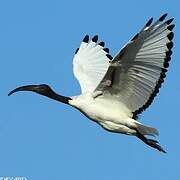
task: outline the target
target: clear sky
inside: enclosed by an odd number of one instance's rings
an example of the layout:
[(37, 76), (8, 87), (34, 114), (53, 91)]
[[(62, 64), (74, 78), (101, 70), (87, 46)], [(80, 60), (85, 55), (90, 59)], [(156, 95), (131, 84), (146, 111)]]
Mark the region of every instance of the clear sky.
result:
[[(173, 180), (180, 179), (180, 119), (179, 115), (180, 101), (180, 63), (179, 44), (178, 40), (180, 36), (180, 14), (178, 2), (174, 0), (168, 1), (153, 0), (149, 1), (132, 1), (128, 0), (124, 1), (114, 0), (109, 1), (57, 0), (0, 0), (0, 58), (1, 62), (0, 71), (1, 84), (0, 95), (1, 102), (0, 119), (0, 176), (23, 176), (30, 180), (70, 180), (74, 179), (81, 180), (106, 180), (129, 179), (148, 180), (154, 179)], [(158, 18), (165, 12), (169, 13), (168, 18), (174, 17), (176, 26), (174, 30), (175, 34), (173, 53), (172, 59), (167, 78), (153, 104), (140, 116), (140, 122), (157, 128), (160, 133), (158, 140), (162, 146), (169, 153), (163, 154), (149, 147), (134, 137), (109, 133), (74, 109), (68, 106), (30, 92), (18, 93), (10, 97), (7, 96), (8, 92), (14, 88), (21, 85), (45, 83), (51, 85), (58, 93), (70, 96), (80, 94), (80, 88), (72, 72), (72, 59), (76, 50), (85, 34), (93, 35), (98, 34), (100, 39), (105, 42), (113, 56), (122, 46), (139, 31), (150, 17)]]

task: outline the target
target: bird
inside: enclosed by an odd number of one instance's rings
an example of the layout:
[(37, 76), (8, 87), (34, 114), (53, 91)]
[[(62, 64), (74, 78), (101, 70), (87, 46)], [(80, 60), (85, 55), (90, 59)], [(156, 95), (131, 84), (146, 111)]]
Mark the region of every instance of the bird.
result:
[[(149, 107), (158, 93), (161, 86), (164, 81), (169, 63), (171, 59), (174, 33), (172, 31), (175, 26), (172, 22), (174, 18), (166, 20), (167, 13), (165, 13), (153, 23), (153, 18), (150, 18), (142, 29), (113, 57), (109, 54), (109, 49), (105, 47), (105, 43), (102, 41), (98, 41), (98, 35), (93, 36), (90, 39), (89, 35), (85, 35), (79, 47), (76, 51), (73, 60), (73, 71), (74, 75), (79, 82), (81, 90), (81, 94), (76, 96), (64, 96), (57, 93), (47, 84), (26, 85), (18, 87), (11, 91), (8, 96), (19, 91), (31, 91), (68, 105), (77, 109), (86, 116), (86, 117), (100, 125), (101, 127), (110, 132), (128, 135), (136, 137), (150, 147), (157, 149), (161, 152), (166, 153), (166, 151), (160, 146), (159, 142), (155, 139), (159, 134), (157, 129), (143, 124), (139, 120), (139, 115)], [(154, 138), (149, 138), (150, 135)]]

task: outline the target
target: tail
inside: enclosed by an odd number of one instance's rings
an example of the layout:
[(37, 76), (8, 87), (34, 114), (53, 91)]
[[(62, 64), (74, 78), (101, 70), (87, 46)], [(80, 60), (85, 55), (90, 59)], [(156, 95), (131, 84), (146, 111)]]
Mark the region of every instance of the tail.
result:
[(154, 128), (143, 125), (141, 123), (137, 122), (136, 123), (137, 127), (136, 127), (139, 132), (143, 135), (147, 135), (154, 136), (154, 137), (159, 135), (158, 130)]

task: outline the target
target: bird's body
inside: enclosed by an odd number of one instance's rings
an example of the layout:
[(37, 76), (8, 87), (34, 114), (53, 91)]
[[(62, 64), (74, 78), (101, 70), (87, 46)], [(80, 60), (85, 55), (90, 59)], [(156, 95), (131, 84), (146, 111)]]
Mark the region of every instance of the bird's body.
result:
[[(128, 108), (124, 106), (121, 102), (114, 99), (109, 98), (101, 96), (96, 97), (93, 93), (86, 93), (76, 97), (69, 101), (69, 104), (75, 107), (85, 114), (87, 117), (98, 123), (108, 130), (113, 130), (117, 132), (123, 133), (127, 133), (124, 130), (124, 126), (128, 126), (132, 125), (133, 120), (133, 118), (131, 123), (131, 120), (132, 114), (128, 109)], [(123, 127), (122, 131), (121, 129), (122, 125)], [(111, 126), (114, 125), (114, 127)]]
[(88, 35), (85, 36), (80, 46), (76, 51), (73, 61), (73, 72), (80, 84), (82, 95), (69, 97), (63, 96), (56, 93), (47, 85), (31, 85), (18, 87), (9, 93), (9, 95), (18, 91), (32, 91), (69, 105), (74, 107), (79, 110), (90, 119), (96, 122), (108, 131), (136, 136), (148, 145), (159, 150), (160, 151), (165, 152), (156, 140), (146, 138), (145, 136), (148, 135), (154, 136), (158, 135), (158, 131), (154, 128), (143, 125), (138, 120), (137, 116), (147, 108), (149, 107), (164, 81), (171, 57), (173, 44), (172, 41), (174, 35), (172, 31), (174, 24), (172, 24), (173, 18), (163, 22), (167, 15), (165, 14), (152, 24), (152, 18), (148, 21), (141, 31), (132, 38), (117, 54), (114, 58), (109, 54), (109, 48), (104, 48), (105, 42), (98, 42), (98, 36), (96, 35), (90, 41)]
[[(102, 92), (98, 91), (100, 92), (90, 93), (85, 93), (78, 96), (70, 97), (73, 99), (69, 100), (69, 104), (74, 107), (81, 111), (85, 116), (101, 125), (103, 128), (109, 131), (119, 133), (130, 135), (136, 135), (136, 129), (139, 129), (143, 135), (156, 135), (159, 133), (153, 128), (151, 128), (143, 125), (134, 119), (133, 120), (133, 115), (131, 111), (120, 101), (114, 98), (103, 96)], [(143, 127), (143, 132), (141, 129), (142, 125)]]

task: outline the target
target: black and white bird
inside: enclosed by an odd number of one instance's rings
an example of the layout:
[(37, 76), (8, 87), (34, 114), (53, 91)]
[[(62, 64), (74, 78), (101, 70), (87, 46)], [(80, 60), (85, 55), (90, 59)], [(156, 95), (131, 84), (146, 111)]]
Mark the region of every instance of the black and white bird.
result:
[(160, 146), (156, 140), (147, 138), (146, 135), (154, 136), (158, 135), (157, 129), (141, 124), (138, 120), (138, 115), (148, 108), (159, 91), (159, 89), (164, 81), (171, 57), (173, 44), (172, 41), (174, 35), (172, 31), (175, 25), (172, 24), (173, 18), (166, 21), (164, 21), (167, 15), (165, 14), (152, 24), (153, 18), (150, 19), (138, 34), (136, 34), (113, 58), (109, 53), (109, 49), (104, 47), (105, 43), (103, 42), (98, 42), (98, 36), (96, 35), (90, 40), (88, 35), (85, 36), (80, 46), (76, 51), (73, 61), (73, 72), (80, 84), (82, 94), (76, 96), (68, 97), (56, 94), (47, 84), (21, 86), (11, 91), (8, 95), (10, 95), (18, 91), (32, 91), (42, 95), (69, 105), (77, 109), (90, 119), (96, 122), (108, 131), (135, 136), (148, 145), (165, 153), (165, 150)]

